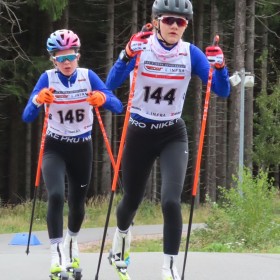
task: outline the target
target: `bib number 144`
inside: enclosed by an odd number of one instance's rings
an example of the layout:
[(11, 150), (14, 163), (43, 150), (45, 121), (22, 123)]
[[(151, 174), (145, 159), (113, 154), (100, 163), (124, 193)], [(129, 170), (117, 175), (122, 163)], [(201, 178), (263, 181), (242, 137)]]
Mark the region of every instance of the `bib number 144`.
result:
[(168, 103), (168, 105), (172, 105), (175, 99), (175, 95), (176, 89), (173, 88), (168, 91), (167, 93), (163, 94), (163, 89), (162, 87), (158, 87), (158, 88), (151, 92), (151, 87), (147, 86), (143, 88), (145, 89), (144, 100), (145, 102), (149, 102), (150, 99), (154, 99), (155, 100), (155, 104), (160, 104), (160, 102), (165, 101), (169, 102)]

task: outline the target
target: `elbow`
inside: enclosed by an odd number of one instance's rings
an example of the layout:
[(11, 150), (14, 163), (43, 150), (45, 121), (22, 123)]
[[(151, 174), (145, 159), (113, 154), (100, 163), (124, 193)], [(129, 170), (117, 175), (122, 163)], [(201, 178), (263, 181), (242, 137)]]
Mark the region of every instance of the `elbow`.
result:
[(26, 111), (24, 111), (22, 115), (22, 121), (26, 123), (30, 123), (31, 122), (35, 120), (33, 119), (35, 119), (37, 115), (31, 114), (29, 111), (29, 113)]
[(114, 82), (110, 80), (107, 80), (106, 83), (106, 87), (110, 90), (112, 91), (118, 88), (120, 86), (116, 83), (118, 82)]
[(213, 83), (213, 87), (212, 88), (213, 92), (217, 94), (217, 95), (221, 97), (226, 98), (230, 95), (231, 87), (230, 89), (230, 84), (228, 83), (218, 86), (218, 83)]
[(230, 96), (230, 88), (226, 90), (225, 90), (220, 94), (219, 95), (224, 98), (226, 98)]
[(123, 112), (123, 107), (122, 103), (119, 107), (118, 111), (115, 113), (120, 114)]
[(111, 91), (115, 90), (117, 87), (117, 83), (118, 79), (116, 79), (114, 75), (111, 75), (109, 74), (105, 83), (105, 84), (108, 90), (109, 89)]
[(22, 121), (26, 123), (28, 123), (33, 122), (31, 121), (33, 120), (28, 117), (23, 115), (22, 117)]
[(23, 112), (22, 117), (21, 116), (22, 121), (26, 123), (30, 122), (28, 119), (28, 118), (25, 112)]
[(118, 102), (120, 103), (115, 106), (114, 107), (114, 113), (119, 114), (121, 114), (123, 111), (123, 106), (121, 102)]
[(111, 112), (119, 114), (123, 112), (123, 106), (120, 100), (118, 100), (115, 98), (113, 98), (109, 97), (106, 101), (104, 105), (102, 106), (106, 109), (111, 111)]
[(221, 92), (217, 94), (218, 96), (224, 98), (228, 98), (230, 94), (230, 92)]
[(229, 83), (228, 86), (226, 90), (225, 91), (224, 97), (229, 97), (230, 96), (231, 88)]

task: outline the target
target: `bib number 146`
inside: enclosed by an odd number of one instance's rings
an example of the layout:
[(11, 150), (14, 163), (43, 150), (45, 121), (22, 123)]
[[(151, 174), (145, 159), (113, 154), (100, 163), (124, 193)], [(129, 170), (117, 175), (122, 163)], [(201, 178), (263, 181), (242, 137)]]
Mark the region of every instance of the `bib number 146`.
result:
[(74, 110), (70, 109), (72, 110), (68, 110), (66, 113), (63, 111), (62, 110), (57, 112), (60, 118), (60, 123), (63, 124), (64, 124), (65, 121), (67, 121), (71, 123), (78, 122), (82, 122), (84, 118), (84, 113), (85, 115), (84, 109), (80, 109)]

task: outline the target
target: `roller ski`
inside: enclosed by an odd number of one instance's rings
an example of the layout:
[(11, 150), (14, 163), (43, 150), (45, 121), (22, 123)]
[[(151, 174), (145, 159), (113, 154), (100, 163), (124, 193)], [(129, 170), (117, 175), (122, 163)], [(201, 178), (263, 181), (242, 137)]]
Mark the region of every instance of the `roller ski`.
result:
[(81, 280), (82, 278), (82, 269), (79, 267), (80, 261), (78, 258), (73, 258), (72, 263), (70, 265), (66, 266), (66, 270), (70, 278), (72, 278), (76, 280)]
[(130, 230), (124, 231), (125, 232), (120, 231), (117, 227), (113, 240), (112, 249), (109, 253), (109, 257), (108, 257), (110, 265), (112, 265), (116, 271), (120, 280), (129, 280), (131, 279), (127, 271), (128, 266), (130, 263), (130, 257), (129, 252), (130, 254), (131, 233)]
[(113, 255), (111, 250), (109, 253), (108, 261), (109, 259), (109, 264), (113, 266), (118, 275), (119, 279), (124, 280), (131, 280), (131, 279), (127, 272), (127, 268), (128, 266), (126, 262), (121, 260), (115, 260), (114, 256)]
[(60, 266), (59, 265), (56, 267), (52, 267), (50, 277), (51, 280), (68, 280), (69, 278), (69, 276), (67, 272), (66, 271), (62, 271)]
[(77, 236), (71, 236), (68, 231), (67, 233), (63, 245), (66, 258), (66, 270), (68, 274), (71, 279), (80, 280), (82, 279), (82, 269), (80, 268), (79, 249), (78, 250)]

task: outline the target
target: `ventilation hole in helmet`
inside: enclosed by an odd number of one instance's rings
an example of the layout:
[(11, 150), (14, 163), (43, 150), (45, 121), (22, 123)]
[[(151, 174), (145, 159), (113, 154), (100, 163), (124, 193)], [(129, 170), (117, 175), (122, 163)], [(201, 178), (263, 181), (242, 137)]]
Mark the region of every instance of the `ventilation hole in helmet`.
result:
[(179, 0), (176, 0), (175, 3), (175, 5), (178, 9), (179, 7)]
[(69, 44), (69, 39), (68, 37), (65, 45), (68, 46)]
[(58, 45), (63, 46), (59, 40), (56, 40), (58, 44)]
[(167, 6), (168, 6), (168, 0), (164, 0), (164, 5)]

